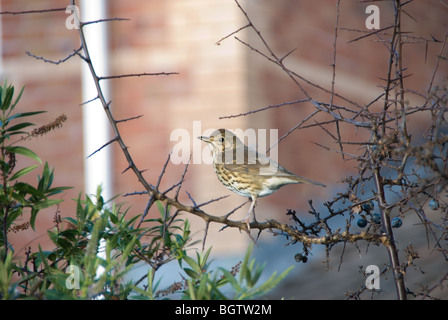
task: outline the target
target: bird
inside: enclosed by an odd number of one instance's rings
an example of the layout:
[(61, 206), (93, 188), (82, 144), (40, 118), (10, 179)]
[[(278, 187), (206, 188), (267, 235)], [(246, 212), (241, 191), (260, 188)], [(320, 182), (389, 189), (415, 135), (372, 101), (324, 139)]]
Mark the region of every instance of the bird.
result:
[(197, 138), (207, 143), (211, 150), (211, 154), (213, 159), (213, 166), (218, 179), (225, 187), (234, 192), (251, 200), (251, 204), (245, 218), (247, 230), (251, 230), (249, 221), (251, 212), (256, 222), (255, 209), (257, 198), (267, 196), (275, 192), (282, 187), (289, 184), (295, 184), (306, 183), (318, 186), (325, 187), (322, 183), (297, 175), (289, 171), (267, 156), (253, 149), (248, 147), (234, 134), (230, 130), (224, 129), (217, 129), (209, 136), (200, 136)]

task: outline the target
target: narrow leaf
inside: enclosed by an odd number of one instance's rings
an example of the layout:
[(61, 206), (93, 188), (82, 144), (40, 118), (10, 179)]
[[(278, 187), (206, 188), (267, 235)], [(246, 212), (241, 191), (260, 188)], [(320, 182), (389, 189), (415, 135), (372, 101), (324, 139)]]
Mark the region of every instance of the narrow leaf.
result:
[(39, 210), (47, 208), (60, 203), (64, 200), (62, 199), (49, 199), (41, 201), (40, 201), (34, 204), (33, 207), (34, 209)]
[(8, 180), (10, 181), (15, 180), (27, 174), (38, 167), (40, 165), (34, 165), (32, 166), (26, 167), (22, 169), (17, 172), (11, 177)]
[(6, 120), (10, 121), (17, 118), (23, 117), (36, 115), (39, 114), (47, 112), (45, 111), (36, 111), (32, 112), (28, 112), (18, 113), (11, 116)]
[(42, 162), (40, 158), (38, 157), (36, 153), (29, 149), (21, 146), (9, 146), (5, 149), (9, 152), (22, 155), (32, 159), (35, 160), (41, 164), (42, 164)]
[(23, 93), (25, 87), (24, 85), (16, 98), (14, 102), (11, 106), (11, 112), (17, 104), (21, 97)]
[(4, 94), (4, 98), (2, 95), (2, 102), (1, 109), (4, 110), (8, 109), (10, 106), (14, 92), (14, 87), (8, 86), (10, 87), (6, 88), (6, 93)]
[(190, 257), (189, 256), (185, 256), (184, 258), (183, 256), (184, 261), (193, 268), (193, 269), (198, 275), (201, 274), (202, 271), (200, 267), (196, 261)]
[(35, 125), (33, 124), (35, 123), (27, 122), (22, 122), (24, 123), (19, 123), (13, 126), (9, 127), (6, 131), (8, 132), (17, 131), (27, 127)]
[(191, 278), (193, 279), (197, 279), (201, 276), (198, 274), (193, 270), (188, 268), (184, 268), (184, 272)]
[(49, 189), (46, 191), (46, 195), (48, 196), (51, 196), (62, 192), (69, 189), (71, 189), (74, 187), (57, 187)]
[(231, 285), (236, 292), (241, 292), (242, 290), (242, 289), (236, 278), (235, 279), (234, 275), (227, 270), (223, 268), (219, 267), (219, 270), (223, 271), (224, 277)]

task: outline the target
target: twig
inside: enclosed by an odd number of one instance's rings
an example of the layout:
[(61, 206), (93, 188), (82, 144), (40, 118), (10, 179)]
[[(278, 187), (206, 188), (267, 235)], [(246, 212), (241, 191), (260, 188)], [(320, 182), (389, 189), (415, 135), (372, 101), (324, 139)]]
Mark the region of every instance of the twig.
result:
[(66, 9), (66, 7), (62, 8), (59, 8), (43, 9), (30, 10), (20, 11), (4, 11), (0, 12), (0, 15), (15, 15), (28, 14), (43, 13), (54, 12), (65, 11)]
[[(339, 18), (340, 14), (339, 10), (340, 4), (340, 0), (338, 0), (338, 1), (336, 5), (336, 19), (334, 35), (333, 50), (332, 76), (331, 85), (330, 110), (333, 108), (335, 89), (336, 68), (337, 48), (338, 31), (339, 25)], [(336, 124), (336, 128), (338, 139), (338, 141), (341, 141), (341, 137), (339, 121), (337, 121)], [(342, 156), (343, 161), (344, 159), (344, 154), (343, 145), (339, 144), (340, 149)]]
[(116, 141), (117, 141), (117, 137), (116, 137), (112, 139), (96, 150), (87, 157), (88, 158), (89, 158), (95, 154), (100, 151), (104, 148)]
[(375, 30), (364, 35), (356, 38), (349, 41), (347, 42), (350, 43), (355, 42), (373, 35), (375, 35), (389, 29), (394, 28), (394, 25), (392, 25), (379, 29)]
[(95, 20), (83, 22), (80, 22), (80, 26), (83, 27), (92, 24), (100, 23), (104, 22), (119, 21), (128, 21), (131, 19), (125, 18), (121, 18), (115, 17), (117, 18), (108, 18)]
[(191, 153), (190, 155), (189, 162), (186, 164), (185, 165), (184, 171), (182, 175), (179, 184), (178, 182), (178, 187), (176, 191), (176, 193), (174, 198), (177, 202), (179, 194), (182, 184), (184, 181), (189, 165), (191, 158)]
[(104, 76), (98, 77), (98, 80), (106, 80), (117, 79), (133, 77), (152, 76), (158, 76), (165, 75), (163, 76), (176, 75), (180, 73), (174, 72), (159, 72), (157, 73), (142, 73), (128, 74), (124, 74), (109, 76)]
[(80, 47), (72, 53), (70, 54), (66, 57), (57, 61), (55, 61), (39, 56), (33, 54), (28, 51), (24, 52), (29, 56), (32, 57), (38, 60), (41, 60), (47, 63), (50, 63), (58, 65), (68, 60), (79, 53), (82, 49), (82, 47)]
[(279, 139), (274, 145), (270, 146), (268, 150), (266, 151), (268, 152), (274, 147), (277, 145), (284, 139), (288, 136), (295, 130), (299, 128), (306, 122), (312, 118), (321, 111), (319, 110), (314, 110), (313, 112), (297, 124), (290, 129), (281, 137)]
[(251, 26), (251, 23), (248, 23), (248, 24), (227, 35), (228, 36), (225, 36), (219, 40), (214, 44), (219, 45), (220, 45), (222, 41), (237, 33), (242, 30), (247, 28)]
[(132, 120), (138, 119), (142, 117), (143, 117), (143, 115), (139, 115), (137, 116), (131, 117), (123, 119), (117, 120), (115, 120), (115, 124), (116, 122), (117, 124), (122, 122), (126, 122)]
[(234, 118), (247, 115), (252, 114), (263, 111), (273, 108), (276, 108), (281, 107), (287, 105), (291, 105), (299, 103), (307, 102), (309, 100), (307, 99), (298, 99), (298, 100), (287, 102), (281, 103), (276, 105), (272, 105), (262, 108), (244, 113), (236, 114), (238, 115), (223, 116), (219, 117), (219, 119), (223, 119)]

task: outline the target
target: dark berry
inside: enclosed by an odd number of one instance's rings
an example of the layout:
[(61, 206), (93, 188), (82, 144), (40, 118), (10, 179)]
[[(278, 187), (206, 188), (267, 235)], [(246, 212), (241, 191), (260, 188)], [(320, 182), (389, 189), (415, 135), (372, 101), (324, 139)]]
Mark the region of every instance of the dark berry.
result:
[(402, 219), (398, 217), (394, 217), (396, 218), (393, 218), (391, 223), (393, 228), (398, 228), (402, 226)]
[(376, 224), (381, 224), (381, 218), (380, 214), (376, 213), (372, 214), (372, 221)]
[(306, 256), (302, 254), (297, 253), (294, 258), (295, 258), (296, 262), (301, 262), (306, 263), (308, 260), (307, 256)]
[(363, 204), (362, 207), (363, 210), (368, 211), (372, 210), (374, 207), (374, 203), (371, 201), (368, 202)]
[(430, 199), (429, 205), (430, 209), (435, 210), (437, 210), (439, 207), (439, 203), (437, 199), (432, 199), (431, 201)]
[(367, 223), (367, 220), (363, 218), (359, 218), (357, 221), (357, 225), (362, 228), (366, 227)]

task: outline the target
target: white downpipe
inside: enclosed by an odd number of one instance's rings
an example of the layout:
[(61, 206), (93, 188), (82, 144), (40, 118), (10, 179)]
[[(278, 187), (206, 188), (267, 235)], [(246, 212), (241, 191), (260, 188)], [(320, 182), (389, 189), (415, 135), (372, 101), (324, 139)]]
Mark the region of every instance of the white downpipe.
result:
[[(89, 195), (95, 195), (98, 186), (101, 185), (103, 190), (102, 195), (105, 202), (112, 197), (111, 151), (109, 146), (89, 157), (94, 152), (110, 140), (110, 129), (106, 114), (100, 101), (97, 99), (84, 105), (83, 106), (83, 131), (84, 153), (84, 166), (85, 192)], [(102, 76), (108, 75), (109, 49), (108, 45), (107, 22), (90, 24), (83, 29), (85, 37), (92, 63), (97, 75)], [(107, 18), (107, 0), (81, 0), (81, 21), (92, 21)], [(83, 101), (88, 101), (94, 99), (98, 95), (87, 64), (83, 62), (82, 67), (82, 93)], [(109, 89), (107, 81), (100, 83), (106, 101), (109, 101)], [(102, 242), (99, 249), (98, 256), (105, 259), (105, 242)], [(104, 271), (104, 267), (99, 267), (97, 271), (97, 276), (100, 276)]]
[[(88, 158), (88, 156), (94, 152), (110, 140), (110, 129), (108, 121), (100, 101), (98, 99), (83, 105), (83, 129), (85, 190), (88, 195), (95, 195), (98, 185), (102, 185), (103, 189), (103, 198), (106, 200), (112, 198), (111, 159), (111, 151), (109, 147), (105, 148)], [(95, 23), (84, 27), (84, 31), (86, 40), (93, 66), (98, 76), (108, 75), (109, 50), (108, 45), (107, 23)], [(81, 21), (90, 21), (106, 18), (106, 0), (81, 0)], [(87, 64), (83, 63), (82, 70), (82, 91), (83, 101), (88, 101), (97, 97), (97, 92), (89, 70)], [(102, 81), (101, 87), (107, 102), (109, 98), (109, 89), (107, 81)]]

